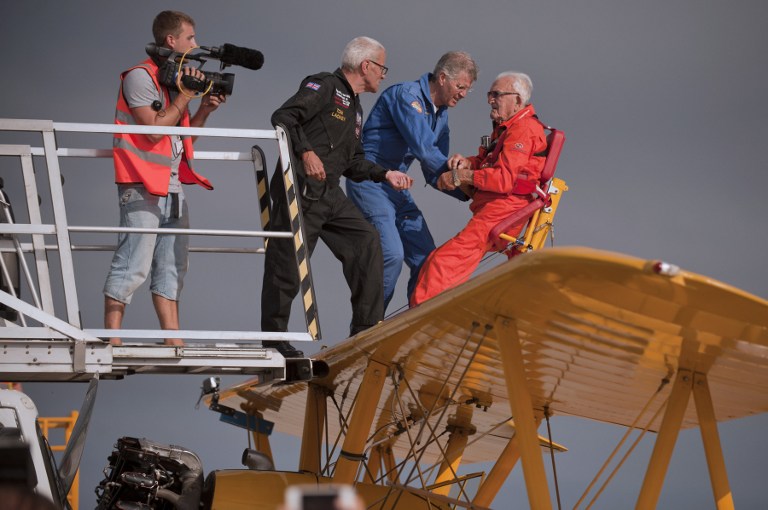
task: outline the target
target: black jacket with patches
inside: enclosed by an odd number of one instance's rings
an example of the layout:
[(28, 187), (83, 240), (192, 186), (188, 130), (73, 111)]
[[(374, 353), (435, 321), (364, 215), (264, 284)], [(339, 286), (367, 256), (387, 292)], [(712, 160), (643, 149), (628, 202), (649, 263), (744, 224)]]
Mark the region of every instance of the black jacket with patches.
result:
[[(271, 120), (274, 127), (280, 124), (284, 126), (291, 141), (296, 160), (299, 186), (305, 196), (316, 197), (322, 196), (326, 187), (338, 187), (342, 175), (356, 182), (371, 180), (378, 182), (384, 181), (387, 169), (365, 159), (361, 141), (363, 111), (359, 99), (339, 68), (338, 69), (332, 73), (325, 72), (306, 77), (302, 82), (298, 91), (273, 113)], [(323, 162), (326, 178), (325, 182), (307, 179), (301, 161), (301, 153), (312, 149)]]

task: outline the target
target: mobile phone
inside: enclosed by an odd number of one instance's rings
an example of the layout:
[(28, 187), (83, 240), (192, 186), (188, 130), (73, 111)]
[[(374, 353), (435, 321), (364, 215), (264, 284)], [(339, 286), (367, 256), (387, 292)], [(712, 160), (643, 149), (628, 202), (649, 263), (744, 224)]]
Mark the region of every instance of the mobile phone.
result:
[(286, 510), (345, 510), (355, 508), (355, 491), (350, 485), (328, 484), (320, 484), (318, 485), (295, 485), (287, 488), (285, 494), (285, 506)]

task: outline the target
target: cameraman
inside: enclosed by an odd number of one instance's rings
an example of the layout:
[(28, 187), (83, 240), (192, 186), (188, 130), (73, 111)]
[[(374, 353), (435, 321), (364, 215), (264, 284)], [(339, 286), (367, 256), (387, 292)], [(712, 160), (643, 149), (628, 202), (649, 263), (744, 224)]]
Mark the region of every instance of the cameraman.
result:
[[(138, 228), (189, 228), (188, 208), (181, 184), (197, 184), (212, 190), (208, 180), (194, 171), (192, 139), (173, 135), (114, 134), (113, 157), (120, 204), (120, 226)], [(179, 330), (178, 301), (188, 264), (188, 236), (127, 233), (120, 233), (117, 246), (105, 284), (105, 328), (120, 329), (126, 306), (135, 291), (150, 273), (152, 299), (162, 330)], [(122, 73), (114, 123), (121, 125), (134, 125), (202, 127), (210, 114), (226, 101), (224, 96), (204, 95), (196, 113), (191, 117), (187, 107), (196, 94), (179, 83), (177, 91), (158, 82), (158, 71), (164, 61), (158, 57), (152, 57)], [(195, 23), (189, 15), (176, 11), (162, 11), (155, 17), (152, 29), (156, 45), (182, 54), (196, 47)], [(199, 69), (186, 67), (182, 72), (199, 80), (206, 79)], [(183, 345), (182, 339), (166, 338), (165, 345)], [(120, 338), (110, 338), (110, 344), (121, 345)]]

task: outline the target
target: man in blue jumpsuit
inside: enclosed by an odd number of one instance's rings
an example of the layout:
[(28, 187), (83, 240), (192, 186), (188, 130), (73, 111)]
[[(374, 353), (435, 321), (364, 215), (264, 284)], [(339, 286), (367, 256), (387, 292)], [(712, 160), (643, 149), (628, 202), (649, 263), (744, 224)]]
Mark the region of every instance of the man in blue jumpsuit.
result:
[[(366, 158), (386, 168), (391, 168), (406, 172), (415, 158), (419, 160), (426, 182), (437, 189), (436, 184), (440, 175), (448, 170), (447, 164), (449, 149), (448, 109), (464, 98), (477, 78), (477, 67), (473, 59), (465, 52), (452, 51), (442, 55), (433, 72), (422, 75), (419, 80), (396, 84), (384, 91), (375, 104), (364, 126), (363, 143)], [(411, 270), (407, 291), (410, 298), (422, 264), (436, 247), (423, 215), (408, 191), (398, 191), (389, 186), (370, 181), (356, 182), (346, 180), (347, 195), (380, 233), (384, 262), (384, 305), (386, 309), (394, 294), (395, 287), (404, 261)], [(462, 200), (468, 199), (460, 189), (447, 193)]]

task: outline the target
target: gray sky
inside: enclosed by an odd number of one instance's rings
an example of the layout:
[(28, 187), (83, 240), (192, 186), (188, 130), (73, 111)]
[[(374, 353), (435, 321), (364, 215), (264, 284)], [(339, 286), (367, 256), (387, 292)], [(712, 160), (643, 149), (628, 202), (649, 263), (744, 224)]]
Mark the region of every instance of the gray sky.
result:
[[(145, 58), (144, 45), (151, 40), (151, 20), (160, 9), (179, 8), (196, 18), (198, 44), (215, 46), (227, 43), (259, 49), (266, 57), (260, 71), (237, 68), (233, 97), (207, 122), (209, 127), (268, 128), (270, 113), (295, 91), (304, 75), (337, 67), (343, 45), (358, 34), (374, 37), (387, 47), (390, 72), (383, 86), (419, 77), (447, 50), (466, 50), (477, 59), (481, 72), (472, 94), (451, 111), (452, 152), (472, 153), (489, 127), (485, 93), (498, 72), (515, 69), (530, 74), (534, 84), (533, 101), (543, 121), (564, 130), (568, 138), (557, 172), (570, 186), (557, 216), (555, 244), (587, 246), (647, 258), (662, 259), (767, 298), (768, 273), (765, 269), (768, 168), (765, 90), (768, 7), (762, 1), (635, 1), (588, 0), (577, 2), (483, 0), (478, 2), (448, 0), (371, 2), (342, 1), (222, 2), (49, 2), (6, 2), (0, 22), (4, 74), (0, 107), (1, 117), (48, 119), (64, 122), (112, 123), (120, 72)], [(246, 433), (215, 423), (215, 414), (194, 408), (202, 377), (135, 376), (101, 385), (81, 474), (82, 509), (94, 506), (93, 492), (116, 437), (131, 435), (184, 446), (198, 452), (206, 470), (238, 466)], [(193, 255), (182, 301), (182, 328), (257, 330), (262, 261), (261, 257)], [(215, 185), (215, 191), (189, 190), (193, 227), (259, 229), (252, 178), (239, 166), (197, 165)], [(594, 423), (556, 417), (553, 422), (554, 439), (572, 450), (557, 458), (563, 503), (572, 507), (624, 430)], [(762, 504), (768, 448), (762, 437), (768, 425), (766, 415), (723, 424), (720, 428), (736, 506), (755, 509)], [(70, 224), (117, 225), (118, 217), (112, 167), (108, 162), (67, 161), (63, 169)], [(711, 493), (698, 431), (685, 431), (681, 434), (658, 507), (711, 507)], [(345, 338), (351, 312), (340, 266), (321, 244), (312, 260), (325, 346)], [(415, 193), (439, 245), (457, 232), (470, 217), (466, 206), (423, 186), (423, 177), (414, 168)], [(102, 285), (111, 255), (103, 253), (76, 255), (80, 301), (85, 327), (102, 327)], [(26, 384), (44, 415), (60, 415), (78, 407), (87, 387), (74, 384)], [(637, 494), (650, 450), (644, 441), (637, 458), (626, 465), (598, 508), (625, 507)], [(143, 287), (128, 310), (125, 327), (156, 328), (147, 287)], [(497, 508), (526, 507), (520, 472), (516, 473), (495, 502)], [(297, 468), (295, 441), (276, 436), (273, 443), (279, 469)], [(23, 196), (18, 174), (2, 160), (0, 170), (11, 198)], [(389, 311), (405, 304), (403, 276)], [(295, 306), (292, 324), (299, 331), (303, 321)], [(275, 150), (266, 147), (269, 167), (274, 167)], [(211, 150), (220, 146), (205, 140), (197, 148)], [(376, 96), (363, 96), (367, 112)], [(112, 146), (108, 136), (101, 138), (100, 147)], [(98, 242), (84, 236), (74, 242)], [(81, 143), (73, 136), (62, 143)]]

